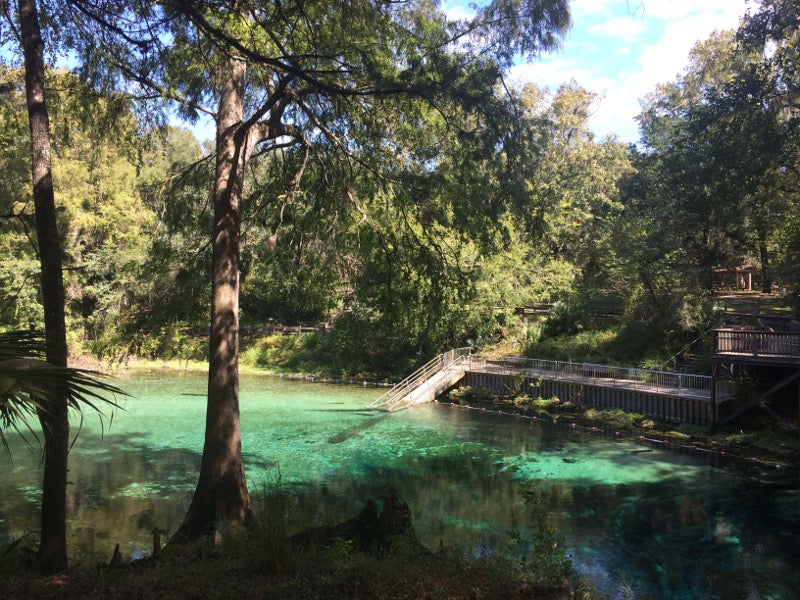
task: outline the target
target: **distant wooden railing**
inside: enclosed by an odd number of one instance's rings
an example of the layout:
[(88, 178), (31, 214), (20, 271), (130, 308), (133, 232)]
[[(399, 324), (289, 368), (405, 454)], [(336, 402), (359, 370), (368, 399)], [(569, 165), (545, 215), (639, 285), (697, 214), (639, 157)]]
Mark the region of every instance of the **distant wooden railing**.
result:
[[(524, 375), (537, 376), (546, 375), (548, 379), (571, 381), (584, 380), (606, 387), (619, 387), (650, 392), (702, 397), (711, 397), (712, 376), (675, 372), (661, 371), (588, 363), (563, 362), (520, 357), (496, 357), (476, 354), (469, 357), (468, 370), (507, 375)], [(719, 398), (730, 394), (727, 380), (716, 380), (716, 393)]]
[(776, 332), (752, 330), (718, 329), (713, 331), (714, 337), (714, 355), (730, 355), (769, 358), (800, 359), (800, 333), (790, 332)]
[[(242, 336), (258, 336), (281, 335), (298, 335), (310, 333), (329, 333), (332, 329), (330, 325), (308, 326), (295, 326), (279, 325), (250, 326), (241, 326), (238, 333)], [(180, 329), (182, 334), (193, 337), (208, 337), (209, 333), (208, 330), (185, 327)], [(142, 328), (139, 332), (151, 334), (155, 332), (164, 333), (167, 328), (162, 328), (158, 330)]]

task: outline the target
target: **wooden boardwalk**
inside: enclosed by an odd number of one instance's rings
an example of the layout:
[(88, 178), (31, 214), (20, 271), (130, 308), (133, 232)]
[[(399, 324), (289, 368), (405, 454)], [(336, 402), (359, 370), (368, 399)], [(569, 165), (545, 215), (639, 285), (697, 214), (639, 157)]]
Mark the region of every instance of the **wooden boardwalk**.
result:
[(618, 408), (652, 417), (705, 424), (716, 422), (720, 414), (725, 414), (733, 397), (728, 388), (727, 381), (713, 381), (711, 376), (620, 367), (610, 365), (549, 361), (519, 357), (498, 357), (471, 354), (470, 349), (458, 349), (438, 356), (370, 404), (371, 408), (393, 411), (432, 400), (457, 384), (486, 389), (498, 395), (526, 394), (531, 396), (558, 397), (563, 400), (603, 408)]
[(471, 355), (463, 384), (504, 395), (526, 394), (530, 396), (557, 397), (564, 401), (600, 408), (615, 408), (655, 418), (701, 424), (712, 424), (731, 412), (733, 396), (726, 380), (714, 381), (711, 376), (630, 368), (598, 364), (549, 361), (518, 357), (494, 357)]
[[(498, 395), (526, 395), (546, 398), (557, 397), (562, 400), (600, 408), (616, 408), (656, 418), (707, 425), (714, 425), (740, 415), (752, 406), (759, 405), (775, 417), (766, 404), (767, 397), (800, 378), (800, 332), (743, 328), (739, 329), (718, 329), (713, 331), (712, 375), (638, 369), (599, 364), (550, 361), (521, 357), (501, 357), (473, 354), (469, 348), (455, 349), (438, 356), (373, 402), (369, 407), (392, 411), (431, 401), (457, 384), (484, 389)], [(723, 365), (738, 366), (779, 367), (787, 371), (768, 391), (744, 402), (734, 402), (735, 395), (727, 375), (728, 369)]]
[(713, 357), (715, 361), (769, 366), (795, 366), (800, 368), (800, 332), (784, 331), (767, 331), (751, 329), (715, 329), (713, 333)]
[[(648, 393), (704, 399), (712, 399), (712, 376), (685, 373), (649, 370), (590, 363), (579, 363), (543, 360), (521, 357), (494, 357), (482, 355), (471, 355), (465, 368), (469, 372), (509, 376), (522, 376), (530, 378), (543, 378), (575, 384), (589, 384), (603, 387), (623, 389)], [(716, 391), (718, 399), (731, 396), (726, 382), (718, 382)]]

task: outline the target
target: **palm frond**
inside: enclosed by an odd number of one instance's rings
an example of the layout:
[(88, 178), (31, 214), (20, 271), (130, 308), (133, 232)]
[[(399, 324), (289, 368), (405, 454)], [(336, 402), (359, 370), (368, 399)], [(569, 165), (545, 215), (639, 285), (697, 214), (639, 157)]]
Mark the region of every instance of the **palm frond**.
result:
[(27, 432), (38, 439), (31, 420), (42, 414), (46, 414), (59, 403), (66, 402), (68, 409), (82, 413), (87, 409), (97, 412), (102, 418), (106, 416), (102, 409), (112, 409), (122, 408), (107, 395), (129, 395), (118, 387), (104, 380), (105, 374), (89, 370), (54, 366), (42, 360), (44, 352), (44, 339), (37, 332), (14, 332), (0, 333), (0, 440), (6, 452), (11, 453), (3, 430), (12, 429), (25, 437)]

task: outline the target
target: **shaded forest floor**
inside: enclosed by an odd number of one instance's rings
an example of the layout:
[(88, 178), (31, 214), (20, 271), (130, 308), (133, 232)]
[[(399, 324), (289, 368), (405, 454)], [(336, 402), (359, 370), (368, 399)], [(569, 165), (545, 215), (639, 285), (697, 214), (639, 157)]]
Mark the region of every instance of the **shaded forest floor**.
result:
[(86, 598), (132, 599), (181, 598), (209, 599), (214, 598), (323, 598), (327, 599), (350, 598), (465, 598), (570, 598), (572, 588), (549, 589), (536, 586), (515, 572), (514, 566), (486, 562), (470, 563), (444, 555), (424, 558), (401, 556), (377, 557), (342, 547), (309, 551), (301, 555), (296, 551), (247, 544), (239, 546), (239, 552), (222, 552), (199, 558), (176, 555), (165, 556), (158, 560), (116, 568), (105, 566), (72, 568), (66, 574), (43, 578), (27, 570), (8, 573), (3, 568), (2, 596), (9, 599)]

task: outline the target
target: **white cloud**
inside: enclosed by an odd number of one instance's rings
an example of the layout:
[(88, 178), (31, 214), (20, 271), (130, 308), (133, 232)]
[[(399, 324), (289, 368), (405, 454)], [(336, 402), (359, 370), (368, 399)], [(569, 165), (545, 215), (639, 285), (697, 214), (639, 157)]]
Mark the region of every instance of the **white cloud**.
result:
[[(590, 15), (595, 15), (601, 13), (607, 13), (617, 8), (621, 2), (625, 4), (626, 0), (574, 0), (569, 4), (574, 18), (582, 17)], [(640, 0), (633, 0), (632, 4), (636, 4)]]
[(656, 42), (643, 48), (639, 58), (643, 82), (651, 90), (656, 84), (671, 81), (688, 67), (689, 54), (698, 41), (708, 39), (714, 32), (737, 27), (738, 17), (731, 19), (727, 13), (721, 17), (718, 13), (705, 12), (672, 21), (666, 26), (663, 34)]
[(455, 1), (443, 2), (441, 8), (448, 18), (448, 19), (455, 20), (469, 19), (475, 16), (476, 12), (471, 8), (467, 2), (460, 2), (456, 0)]
[(667, 21), (673, 21), (690, 16), (702, 16), (711, 17), (720, 27), (737, 27), (739, 17), (743, 11), (744, 0), (670, 0), (669, 2), (652, 0), (644, 0), (643, 17)]
[(625, 17), (619, 17), (594, 25), (589, 28), (590, 33), (624, 38), (629, 39), (635, 39), (641, 37), (647, 30), (645, 23), (640, 19)]
[[(736, 28), (740, 18), (751, 4), (746, 0), (572, 0), (573, 27), (568, 33), (561, 51), (541, 58), (533, 63), (516, 65), (508, 76), (513, 83), (532, 82), (554, 90), (561, 84), (572, 79), (602, 98), (590, 122), (597, 134), (615, 132), (623, 141), (636, 141), (638, 134), (634, 118), (641, 110), (639, 100), (655, 90), (658, 84), (671, 82), (686, 68), (690, 51), (697, 42), (708, 38), (714, 31)], [(449, 0), (442, 5), (451, 17), (471, 15), (468, 0)]]
[(533, 82), (542, 87), (556, 87), (561, 83), (573, 78), (579, 82), (584, 81), (590, 77), (590, 73), (574, 61), (561, 59), (554, 59), (546, 61), (527, 63), (514, 66), (510, 71), (509, 78), (512, 82)]
[(580, 85), (603, 98), (590, 123), (599, 135), (615, 131), (623, 141), (636, 141), (638, 135), (634, 118), (640, 111), (639, 99), (654, 91), (657, 84), (670, 82), (686, 68), (690, 51), (697, 42), (708, 38), (714, 31), (735, 28), (747, 7), (747, 0), (574, 0), (572, 6), (574, 23), (561, 52), (541, 59), (531, 65), (519, 65), (512, 69), (512, 77), (554, 89), (561, 83), (574, 78)]
[(633, 117), (640, 112), (640, 105), (637, 97), (630, 94), (626, 86), (615, 85), (608, 86), (597, 92), (600, 96), (598, 103), (589, 120), (589, 126), (600, 136), (612, 133), (618, 136), (623, 141), (630, 142), (638, 139), (638, 126)]

